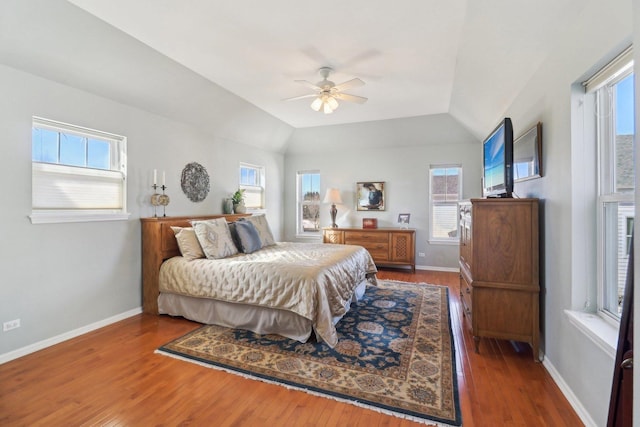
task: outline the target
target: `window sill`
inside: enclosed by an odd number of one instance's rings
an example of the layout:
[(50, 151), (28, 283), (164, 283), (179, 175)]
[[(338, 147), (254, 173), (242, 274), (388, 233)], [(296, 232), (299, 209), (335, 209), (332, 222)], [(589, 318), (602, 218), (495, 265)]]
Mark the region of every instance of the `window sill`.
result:
[(618, 328), (617, 328), (597, 315), (598, 314), (572, 310), (565, 310), (565, 313), (570, 321), (577, 329), (583, 333), (611, 357), (615, 360), (618, 338)]
[(295, 235), (296, 239), (314, 241), (321, 241), (322, 239), (322, 235), (318, 232), (312, 234), (308, 233), (302, 234), (297, 234)]
[(459, 239), (443, 240), (445, 239), (429, 239), (428, 242), (429, 244), (444, 245), (459, 245)]
[(68, 223), (79, 222), (113, 221), (117, 221), (128, 220), (131, 214), (129, 213), (113, 213), (97, 212), (33, 212), (29, 217), (32, 224)]

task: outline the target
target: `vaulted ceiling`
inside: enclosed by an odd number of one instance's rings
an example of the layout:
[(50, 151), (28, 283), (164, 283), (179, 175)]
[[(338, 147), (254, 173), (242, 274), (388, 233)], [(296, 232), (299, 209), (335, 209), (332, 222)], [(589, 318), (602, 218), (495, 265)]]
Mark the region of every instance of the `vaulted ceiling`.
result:
[[(581, 0), (446, 0), (400, 0), (396, 2), (368, 0), (309, 2), (297, 0), (182, 1), (178, 0), (68, 0), (76, 5), (290, 125), (299, 128), (445, 113), (449, 113), (478, 135), (483, 135), (496, 123), (545, 58), (559, 32), (581, 8)], [(309, 89), (294, 80), (320, 81), (318, 69), (326, 65), (335, 70), (330, 79), (337, 83), (358, 77), (367, 84), (347, 92), (369, 98), (363, 105), (342, 102), (333, 114), (327, 115), (309, 108), (311, 100), (282, 101), (286, 98), (309, 93)]]

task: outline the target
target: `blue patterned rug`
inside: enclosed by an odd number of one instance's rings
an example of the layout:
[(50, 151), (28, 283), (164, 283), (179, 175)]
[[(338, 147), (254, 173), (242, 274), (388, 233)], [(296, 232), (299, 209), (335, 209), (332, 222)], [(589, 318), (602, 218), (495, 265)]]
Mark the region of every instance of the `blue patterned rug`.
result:
[(337, 325), (339, 344), (332, 349), (323, 343), (312, 342), (302, 343), (275, 335), (258, 335), (251, 332), (209, 325), (200, 328), (161, 347), (158, 352), (254, 378), (285, 385), (419, 422), (459, 426), (461, 421), (457, 382), (454, 343), (451, 327), (448, 300), (448, 287), (380, 280), (378, 286), (368, 286), (365, 295)]

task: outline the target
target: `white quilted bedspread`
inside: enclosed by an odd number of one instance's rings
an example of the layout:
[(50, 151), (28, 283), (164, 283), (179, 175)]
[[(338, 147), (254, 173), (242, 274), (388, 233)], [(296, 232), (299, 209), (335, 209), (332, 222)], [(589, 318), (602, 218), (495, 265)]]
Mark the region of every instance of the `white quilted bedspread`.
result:
[(333, 318), (344, 314), (347, 303), (352, 297), (355, 287), (365, 279), (367, 275), (376, 272), (375, 264), (367, 250), (359, 246), (315, 243), (300, 243), (280, 242), (273, 246), (266, 247), (251, 254), (241, 254), (218, 260), (199, 259), (188, 261), (181, 257), (174, 257), (164, 262), (160, 271), (160, 292), (200, 297), (292, 311), (312, 321), (317, 334), (332, 347), (338, 342)]

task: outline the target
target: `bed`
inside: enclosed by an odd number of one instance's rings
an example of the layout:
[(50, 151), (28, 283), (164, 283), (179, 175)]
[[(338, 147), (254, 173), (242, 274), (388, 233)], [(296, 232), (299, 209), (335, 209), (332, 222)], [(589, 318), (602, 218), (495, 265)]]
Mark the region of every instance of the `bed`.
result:
[(248, 215), (212, 215), (195, 217), (166, 217), (142, 218), (143, 312), (153, 314), (165, 314), (184, 317), (201, 323), (246, 329), (262, 334), (276, 334), (304, 342), (314, 334), (317, 339), (333, 347), (338, 343), (335, 325), (349, 309), (351, 304), (363, 295), (367, 283), (375, 283), (376, 267), (369, 253), (360, 246), (307, 243), (274, 242), (251, 253), (240, 253), (218, 259), (192, 259), (181, 255), (175, 235), (176, 227), (191, 227), (194, 221), (218, 220), (222, 218), (231, 223), (257, 219)]

